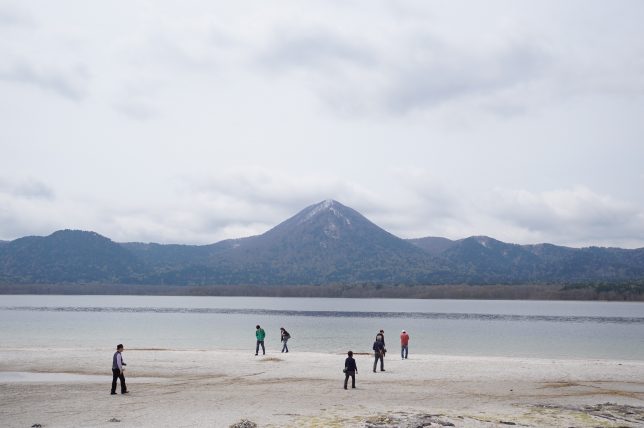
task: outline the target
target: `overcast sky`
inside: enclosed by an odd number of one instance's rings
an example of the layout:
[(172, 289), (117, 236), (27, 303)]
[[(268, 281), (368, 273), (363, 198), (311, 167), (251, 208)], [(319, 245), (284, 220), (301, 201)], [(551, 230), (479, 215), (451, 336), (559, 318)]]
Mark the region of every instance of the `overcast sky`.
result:
[(201, 244), (262, 233), (309, 205), (330, 198), (356, 209), (383, 228), (403, 238), (439, 236), (455, 239), (484, 234), (504, 241), (525, 244), (544, 242), (574, 246), (644, 247), (644, 1), (331, 1), (62, 1), (0, 1), (0, 239), (9, 240), (26, 235), (46, 235), (63, 228), (93, 230), (114, 240)]

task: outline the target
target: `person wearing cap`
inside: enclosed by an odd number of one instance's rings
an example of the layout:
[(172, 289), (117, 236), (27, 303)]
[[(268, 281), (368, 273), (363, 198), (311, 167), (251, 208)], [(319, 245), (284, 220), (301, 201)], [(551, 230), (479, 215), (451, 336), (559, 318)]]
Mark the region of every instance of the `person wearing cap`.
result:
[(124, 367), (126, 364), (123, 359), (122, 354), (124, 348), (122, 344), (118, 344), (116, 351), (113, 356), (113, 361), (112, 368), (113, 378), (111, 390), (111, 395), (116, 395), (116, 390), (117, 380), (120, 380), (121, 394), (127, 394), (128, 392), (125, 381), (124, 372)]
[(400, 336), (401, 346), (401, 359), (407, 359), (408, 354), (408, 350), (409, 334), (404, 330), (403, 329)]

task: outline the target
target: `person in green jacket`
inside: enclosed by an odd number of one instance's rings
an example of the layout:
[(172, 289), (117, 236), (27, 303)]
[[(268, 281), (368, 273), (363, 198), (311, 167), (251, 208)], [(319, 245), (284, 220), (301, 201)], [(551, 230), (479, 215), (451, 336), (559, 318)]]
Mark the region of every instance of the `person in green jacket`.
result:
[(265, 333), (264, 329), (261, 328), (260, 325), (256, 325), (256, 337), (257, 341), (256, 346), (256, 352), (255, 354), (257, 357), (259, 349), (260, 345), (261, 345), (263, 353), (264, 356), (265, 354), (265, 349), (264, 345)]

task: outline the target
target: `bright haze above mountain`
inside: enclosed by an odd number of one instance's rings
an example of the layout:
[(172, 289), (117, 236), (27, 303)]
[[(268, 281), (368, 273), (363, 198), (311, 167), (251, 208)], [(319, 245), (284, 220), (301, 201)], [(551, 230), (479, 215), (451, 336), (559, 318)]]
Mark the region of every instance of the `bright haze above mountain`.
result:
[(315, 201), (336, 198), (393, 234), (403, 238), (437, 236), (455, 239), (481, 234), (520, 244), (547, 242), (571, 246), (644, 247), (644, 43), (644, 3), (640, 1), (440, 2), (214, 2), (191, 1), (61, 2), (3, 1), (0, 10), (0, 241), (28, 235), (47, 235), (62, 228), (92, 230), (118, 241), (202, 244), (261, 234)]

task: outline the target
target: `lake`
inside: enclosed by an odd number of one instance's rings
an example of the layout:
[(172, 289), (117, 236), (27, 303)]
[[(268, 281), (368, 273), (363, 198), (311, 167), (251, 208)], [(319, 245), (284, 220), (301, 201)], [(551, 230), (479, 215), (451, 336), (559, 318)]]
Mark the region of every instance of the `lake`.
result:
[(644, 303), (607, 302), (457, 300), (365, 299), (230, 297), (100, 296), (5, 295), (0, 297), (0, 343), (3, 348), (59, 347), (64, 348), (112, 348), (119, 342), (128, 348), (199, 349), (236, 349), (254, 353), (256, 323), (266, 330), (267, 351), (280, 350), (279, 327), (285, 327), (292, 335), (289, 345), (291, 352), (306, 351), (341, 353), (350, 349), (356, 352), (369, 352), (377, 331), (383, 328), (391, 358), (399, 353), (399, 334), (403, 328), (410, 333), (410, 353), (555, 358), (644, 359)]

